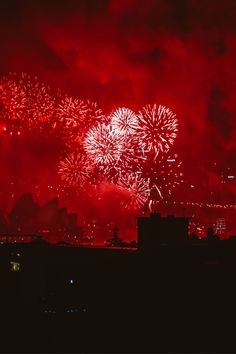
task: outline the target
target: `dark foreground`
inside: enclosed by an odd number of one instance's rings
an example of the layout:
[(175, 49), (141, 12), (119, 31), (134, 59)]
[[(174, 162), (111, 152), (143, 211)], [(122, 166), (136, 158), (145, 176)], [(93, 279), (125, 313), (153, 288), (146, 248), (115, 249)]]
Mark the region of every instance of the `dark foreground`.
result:
[[(0, 252), (1, 305), (0, 310), (1, 326), (0, 351), (5, 353), (18, 352), (58, 353), (63, 352), (101, 353), (110, 352), (213, 352), (236, 352), (235, 320), (236, 316), (236, 293), (235, 288), (236, 250), (234, 246), (202, 246), (179, 248), (162, 247), (151, 255), (141, 255), (136, 251), (76, 249), (43, 245), (1, 245)], [(12, 261), (20, 264), (20, 270), (10, 270)]]

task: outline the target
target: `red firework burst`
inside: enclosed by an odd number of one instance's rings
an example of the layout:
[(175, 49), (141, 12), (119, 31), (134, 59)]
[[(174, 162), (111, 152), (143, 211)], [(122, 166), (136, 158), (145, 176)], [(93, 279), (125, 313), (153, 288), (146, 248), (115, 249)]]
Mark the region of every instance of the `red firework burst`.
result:
[(67, 96), (61, 100), (57, 109), (58, 116), (61, 121), (65, 122), (66, 126), (76, 130), (76, 127), (80, 132), (80, 134), (84, 134), (96, 123), (102, 120), (104, 116), (101, 109), (100, 110), (97, 104), (98, 103), (87, 100), (85, 101)]
[(31, 77), (30, 75), (23, 73), (19, 75), (15, 73), (10, 73), (9, 76), (3, 77), (0, 83), (0, 99), (2, 107), (2, 117), (7, 123), (14, 124), (16, 123), (19, 128), (20, 125), (23, 129), (32, 130), (34, 129), (41, 130), (45, 127), (53, 127), (55, 124), (55, 100), (51, 94), (50, 88), (43, 83), (40, 83), (36, 77)]
[(9, 77), (4, 77), (1, 79), (0, 86), (1, 113), (2, 118), (7, 120), (9, 119), (13, 120), (20, 119), (23, 115), (27, 100), (26, 99), (26, 93), (23, 89), (21, 85), (20, 85), (15, 81), (13, 75), (15, 74), (10, 74)]
[(86, 157), (83, 153), (77, 152), (73, 152), (69, 154), (68, 155), (64, 160), (60, 161), (58, 169), (58, 173), (60, 176), (62, 181), (66, 183), (66, 185), (71, 186), (83, 186), (89, 178), (91, 173), (91, 169), (88, 163), (88, 161)]
[(84, 102), (81, 100), (77, 99), (67, 96), (65, 96), (65, 98), (61, 100), (57, 109), (59, 119), (65, 122), (67, 126), (70, 126), (75, 127), (78, 125), (79, 121), (83, 119), (84, 107)]

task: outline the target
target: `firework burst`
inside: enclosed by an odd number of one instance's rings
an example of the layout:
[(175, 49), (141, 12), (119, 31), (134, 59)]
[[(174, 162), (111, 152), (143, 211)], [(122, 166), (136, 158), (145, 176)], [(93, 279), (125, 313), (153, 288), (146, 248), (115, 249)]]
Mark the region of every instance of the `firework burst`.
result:
[(178, 126), (176, 116), (170, 109), (163, 106), (154, 104), (153, 106), (149, 105), (142, 108), (138, 115), (138, 126), (137, 131), (140, 140), (142, 144), (142, 149), (146, 152), (150, 152), (154, 153), (156, 159), (159, 152), (167, 152), (173, 144), (175, 139), (177, 135)]
[(64, 122), (65, 122), (67, 126), (72, 127), (77, 127), (79, 122), (79, 121), (83, 119), (84, 109), (84, 103), (82, 100), (71, 98), (73, 97), (65, 96), (65, 98), (61, 100), (57, 109), (59, 119)]
[(50, 91), (50, 88), (43, 83), (40, 83), (36, 77), (31, 77), (30, 75), (23, 73), (19, 75), (15, 73), (10, 73), (9, 76), (3, 77), (0, 83), (0, 98), (2, 109), (2, 116), (6, 123), (10, 122), (10, 124), (15, 123), (23, 129), (30, 130), (41, 130), (45, 128), (53, 128), (55, 125), (55, 101)]
[(22, 87), (14, 80), (13, 75), (12, 73), (9, 77), (4, 77), (1, 79), (0, 86), (0, 93), (1, 111), (1, 115), (3, 119), (10, 120), (14, 120), (19, 119), (23, 116), (24, 110), (26, 106), (26, 94)]
[(138, 122), (136, 114), (130, 109), (128, 108), (118, 108), (111, 116), (111, 124), (114, 128), (115, 129), (119, 129), (122, 133), (126, 134), (130, 134), (134, 133), (138, 126)]
[(82, 128), (85, 133), (93, 126), (99, 123), (105, 122), (106, 118), (102, 111), (98, 106), (97, 102), (89, 101), (91, 100), (86, 100), (84, 103), (83, 123), (84, 123)]
[(140, 174), (136, 172), (137, 173), (134, 173), (128, 174), (124, 176), (119, 180), (118, 184), (121, 188), (126, 190), (128, 193), (128, 199), (122, 204), (126, 207), (124, 208), (133, 209), (139, 209), (144, 206), (150, 193), (149, 184), (147, 180), (143, 178), (142, 178)]
[(113, 169), (121, 160), (122, 154), (124, 150), (125, 144), (125, 140), (124, 135), (119, 132), (118, 130), (114, 130), (110, 125), (100, 124), (92, 129), (87, 133), (84, 143), (84, 148), (90, 159), (94, 164), (99, 166), (103, 169), (106, 170), (112, 167)]
[(66, 183), (66, 185), (71, 186), (83, 186), (90, 176), (91, 170), (86, 157), (84, 153), (78, 152), (73, 152), (69, 154), (68, 155), (64, 160), (60, 161), (58, 169), (58, 173), (60, 176), (62, 181)]
[(97, 103), (89, 100), (84, 101), (79, 99), (77, 99), (67, 96), (61, 100), (58, 106), (57, 111), (59, 119), (64, 122), (68, 128), (76, 129), (77, 128), (80, 132), (82, 134), (86, 133), (94, 124), (102, 120), (104, 116), (101, 109), (99, 109)]
[[(41, 157), (42, 147), (48, 152), (52, 152), (51, 158), (54, 165), (58, 167), (56, 177), (60, 176), (60, 184), (75, 195), (77, 190), (88, 192), (88, 185), (98, 186), (103, 181), (117, 185), (127, 192), (127, 201), (124, 205), (129, 209), (140, 210), (149, 206), (150, 211), (160, 200), (168, 200), (173, 190), (181, 181), (180, 163), (176, 155), (171, 157), (172, 148), (174, 144), (178, 128), (177, 120), (174, 113), (164, 106), (154, 104), (143, 107), (137, 114), (128, 108), (122, 107), (105, 116), (96, 103), (88, 100), (83, 100), (60, 94), (54, 97), (49, 87), (38, 81), (37, 77), (32, 77), (24, 73), (19, 75), (14, 73), (0, 79), (0, 124), (1, 142), (14, 148), (24, 146), (24, 141), (28, 141), (28, 145), (33, 147), (34, 154), (39, 150)], [(34, 160), (39, 161), (39, 155), (33, 155)], [(58, 163), (61, 156), (67, 156)], [(84, 189), (80, 188), (86, 185)]]

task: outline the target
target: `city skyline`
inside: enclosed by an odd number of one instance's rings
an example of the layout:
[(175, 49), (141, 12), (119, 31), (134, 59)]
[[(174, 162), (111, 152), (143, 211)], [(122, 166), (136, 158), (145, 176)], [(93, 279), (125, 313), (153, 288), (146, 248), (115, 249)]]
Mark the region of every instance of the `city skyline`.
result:
[[(134, 234), (134, 217), (146, 211), (134, 205), (154, 195), (160, 212), (192, 216), (197, 226), (203, 229), (223, 218), (230, 233), (235, 233), (235, 150), (234, 65), (235, 49), (233, 43), (235, 29), (232, 14), (236, 11), (234, 2), (229, 0), (225, 3), (209, 0), (205, 3), (193, 1), (152, 1), (145, 5), (138, 1), (113, 1), (106, 1), (36, 2), (18, 3), (14, 1), (2, 4), (1, 30), (3, 34), (2, 49), (5, 55), (0, 59), (1, 93), (0, 141), (1, 145), (0, 163), (4, 172), (0, 177), (1, 188), (0, 208), (9, 210), (19, 196), (29, 191), (42, 203), (56, 196), (74, 212), (78, 213), (88, 227), (104, 229), (108, 224), (115, 227), (119, 218), (119, 226), (126, 239), (132, 239)], [(96, 158), (96, 150), (91, 151), (91, 133), (98, 120), (106, 125), (106, 130), (101, 130), (103, 138), (111, 136), (111, 126), (120, 128), (117, 116), (131, 113), (133, 132), (137, 127), (135, 121), (137, 115), (139, 125), (131, 145), (122, 156), (116, 153), (115, 163), (126, 163), (120, 167), (125, 173), (117, 187), (117, 169), (106, 171), (92, 184), (81, 191), (81, 186), (91, 172), (98, 168), (100, 174), (102, 165)], [(148, 111), (144, 109), (148, 104), (152, 110), (155, 105), (165, 107), (174, 113), (177, 124), (172, 120), (173, 131), (165, 146), (162, 135), (157, 146), (147, 145), (144, 139), (137, 139), (144, 127)], [(70, 130), (58, 126), (60, 119), (65, 119)], [(161, 174), (157, 183), (150, 180), (153, 172)], [(165, 156), (155, 159), (158, 153), (169, 149)], [(156, 208), (151, 199), (144, 208)], [(129, 217), (124, 207), (132, 204)], [(81, 143), (90, 160), (80, 151)], [(130, 160), (132, 160), (132, 173), (142, 173), (130, 176)], [(148, 158), (148, 173), (145, 165), (142, 158)], [(136, 146), (137, 140), (142, 141), (142, 150)], [(165, 178), (172, 188), (159, 188), (165, 186)], [(68, 183), (75, 184), (75, 189), (68, 187)], [(154, 158), (146, 153), (153, 150)], [(57, 124), (56, 132), (52, 129)], [(115, 148), (113, 154), (120, 149)], [(98, 136), (99, 131), (92, 136)], [(85, 120), (82, 125), (81, 117)]]

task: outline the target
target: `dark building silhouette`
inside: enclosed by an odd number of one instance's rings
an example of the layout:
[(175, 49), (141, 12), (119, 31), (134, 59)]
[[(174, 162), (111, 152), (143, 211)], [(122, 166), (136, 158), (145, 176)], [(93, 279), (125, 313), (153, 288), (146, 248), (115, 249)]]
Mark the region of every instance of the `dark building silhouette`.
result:
[(65, 207), (59, 208), (58, 198), (54, 198), (42, 206), (38, 205), (34, 200), (32, 195), (30, 193), (26, 193), (19, 198), (9, 213), (0, 212), (0, 239), (4, 242), (21, 242), (24, 240), (33, 240), (38, 235), (46, 237), (48, 241), (55, 242), (64, 241), (73, 244), (79, 244), (82, 238), (82, 228), (77, 223), (77, 214), (69, 213)]
[[(127, 243), (119, 237), (118, 228), (114, 229), (110, 247), (74, 247), (64, 240), (54, 244), (36, 238), (30, 242), (0, 242), (0, 273), (1, 285), (0, 300), (3, 305), (0, 309), (1, 321), (1, 352), (11, 352), (94, 353), (197, 353), (234, 353), (236, 348), (235, 331), (233, 324), (236, 314), (236, 291), (234, 282), (236, 269), (236, 238), (211, 243), (208, 238), (198, 239), (195, 234), (188, 238), (188, 218), (164, 217), (155, 213), (148, 217), (137, 218), (139, 249), (154, 251), (145, 253), (127, 248)], [(69, 215), (69, 227), (77, 227), (75, 215), (67, 213), (65, 208), (59, 208), (55, 199), (44, 208), (42, 224), (50, 228), (53, 219), (53, 230), (64, 229)], [(8, 219), (8, 215), (2, 215), (3, 227)], [(215, 235), (211, 228), (208, 233), (209, 238)], [(58, 216), (61, 221), (58, 225)]]
[(13, 232), (29, 232), (29, 233), (33, 232), (37, 232), (38, 226), (38, 221), (37, 219), (40, 208), (38, 204), (34, 202), (33, 197), (30, 193), (27, 193), (23, 195), (17, 200), (10, 213), (9, 212), (10, 230)]
[(148, 217), (137, 217), (138, 233), (138, 246), (139, 250), (145, 251), (150, 250), (155, 250), (156, 247), (167, 245), (170, 246), (177, 245), (181, 245), (185, 244), (188, 240), (188, 230), (189, 218), (177, 217), (170, 215), (166, 217), (162, 217), (159, 213), (153, 213)]

